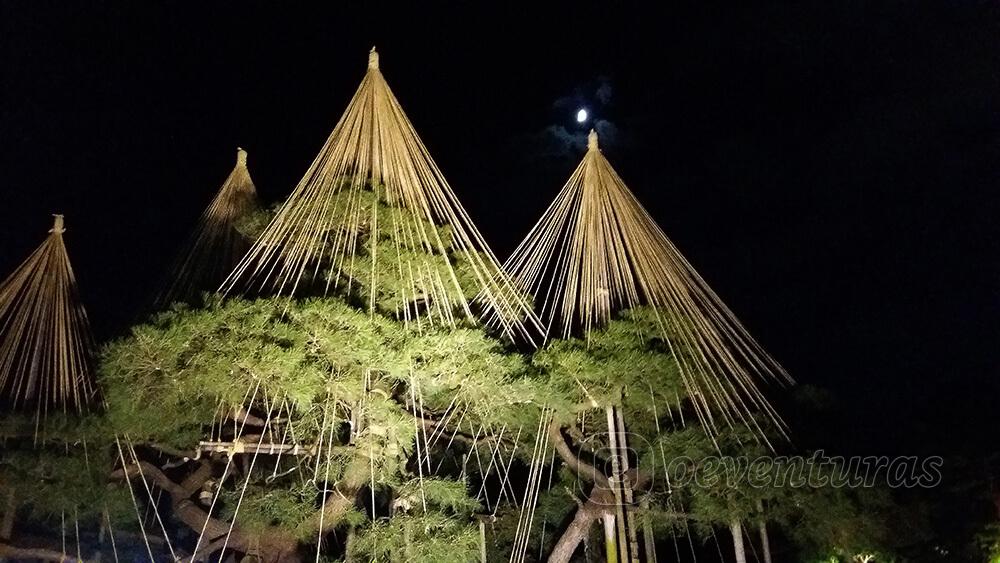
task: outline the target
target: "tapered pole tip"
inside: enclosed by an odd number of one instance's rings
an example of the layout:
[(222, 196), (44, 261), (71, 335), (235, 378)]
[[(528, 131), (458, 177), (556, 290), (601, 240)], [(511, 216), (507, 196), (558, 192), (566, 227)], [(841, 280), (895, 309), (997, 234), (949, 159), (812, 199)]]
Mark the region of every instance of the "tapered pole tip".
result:
[(592, 128), (588, 136), (588, 150), (598, 150), (598, 136), (597, 132)]
[(247, 162), (247, 152), (243, 148), (237, 147), (237, 165), (246, 166)]
[(53, 214), (54, 221), (52, 229), (49, 231), (50, 233), (61, 234), (65, 232), (64, 223), (64, 216), (61, 214)]
[(373, 46), (370, 51), (368, 57), (368, 69), (379, 69), (379, 56), (377, 51), (375, 47)]

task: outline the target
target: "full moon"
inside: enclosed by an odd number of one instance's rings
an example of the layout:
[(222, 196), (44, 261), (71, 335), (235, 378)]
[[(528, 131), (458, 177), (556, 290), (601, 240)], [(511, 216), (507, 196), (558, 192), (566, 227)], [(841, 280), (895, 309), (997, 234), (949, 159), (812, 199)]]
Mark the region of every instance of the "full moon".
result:
[(578, 123), (582, 123), (586, 121), (588, 117), (588, 112), (584, 109), (579, 109), (576, 115), (576, 119)]

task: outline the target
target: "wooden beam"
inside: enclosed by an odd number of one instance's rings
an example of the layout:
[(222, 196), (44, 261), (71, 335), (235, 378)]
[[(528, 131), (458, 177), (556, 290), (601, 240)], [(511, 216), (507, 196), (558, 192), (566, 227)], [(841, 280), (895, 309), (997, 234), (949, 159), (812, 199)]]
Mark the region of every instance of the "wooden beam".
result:
[(257, 444), (242, 442), (220, 442), (200, 441), (198, 447), (198, 451), (202, 453), (226, 453), (233, 454), (250, 453), (274, 455), (278, 454), (287, 455), (311, 455), (315, 454), (315, 447), (311, 446), (295, 444), (281, 444), (267, 443)]

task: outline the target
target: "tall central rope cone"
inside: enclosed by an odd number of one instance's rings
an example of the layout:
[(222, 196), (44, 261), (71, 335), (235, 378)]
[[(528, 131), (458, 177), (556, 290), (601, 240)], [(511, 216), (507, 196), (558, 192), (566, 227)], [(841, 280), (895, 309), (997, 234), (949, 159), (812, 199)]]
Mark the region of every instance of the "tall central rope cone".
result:
[(288, 296), (342, 294), (374, 311), (392, 316), (418, 331), (431, 326), (451, 327), (481, 320), (512, 339), (521, 342), (539, 337), (543, 331), (528, 297), (515, 288), (430, 154), (389, 87), (380, 69), (379, 53), (373, 48), (368, 54), (367, 70), (349, 105), (307, 171), (252, 248), (224, 282), (219, 291)]

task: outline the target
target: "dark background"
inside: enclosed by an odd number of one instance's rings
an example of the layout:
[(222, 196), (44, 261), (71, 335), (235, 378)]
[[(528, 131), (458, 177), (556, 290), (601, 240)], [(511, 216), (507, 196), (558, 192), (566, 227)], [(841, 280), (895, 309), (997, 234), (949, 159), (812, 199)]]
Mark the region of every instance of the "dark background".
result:
[(44, 238), (53, 211), (67, 214), (67, 243), (98, 337), (111, 338), (137, 319), (171, 258), (233, 165), (237, 145), (249, 150), (251, 174), (266, 201), (281, 200), (294, 186), (341, 114), (364, 72), (367, 50), (377, 44), (384, 74), (445, 174), (498, 254), (506, 257), (562, 185), (582, 154), (583, 127), (573, 121), (577, 107), (587, 107), (602, 128), (602, 146), (619, 173), (706, 279), (800, 383), (829, 388), (836, 400), (808, 417), (786, 402), (797, 444), (845, 453), (979, 455), (997, 448), (1000, 390), (998, 363), (1000, 164), (1000, 10), (995, 2), (835, 2), (726, 6), (671, 3), (661, 12), (570, 4), (542, 13), (535, 5), (484, 14), (455, 6), (414, 11), (386, 5), (316, 9), (159, 3), (0, 2), (0, 272), (8, 273)]

